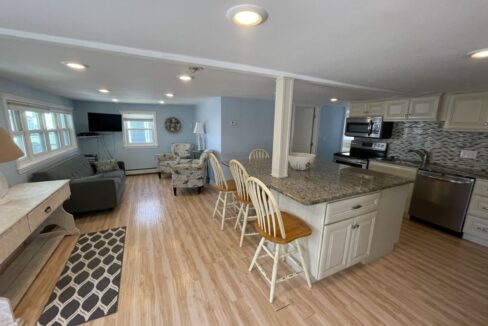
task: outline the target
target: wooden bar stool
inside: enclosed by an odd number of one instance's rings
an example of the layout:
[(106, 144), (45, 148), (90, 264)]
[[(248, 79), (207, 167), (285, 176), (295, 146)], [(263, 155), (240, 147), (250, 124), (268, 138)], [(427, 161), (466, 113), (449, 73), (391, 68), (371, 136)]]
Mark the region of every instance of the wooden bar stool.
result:
[(249, 157), (249, 161), (254, 160), (265, 159), (269, 159), (270, 157), (269, 153), (264, 149), (254, 149), (250, 152)]
[(246, 182), (249, 176), (246, 170), (242, 164), (236, 160), (231, 160), (229, 163), (231, 172), (235, 182), (236, 186), (237, 193), (236, 195), (238, 203), (240, 204), (239, 211), (235, 225), (235, 229), (239, 226), (241, 231), (240, 240), (240, 247), (242, 247), (244, 236), (258, 235), (258, 232), (250, 232), (246, 233), (246, 229), (248, 221), (255, 221), (257, 216), (249, 217), (249, 213), (250, 207), (252, 210), (252, 202), (250, 198), (247, 190), (247, 186)]
[[(215, 179), (216, 186), (219, 192), (219, 195), (217, 199), (213, 213), (213, 217), (215, 218), (217, 212), (221, 218), (221, 230), (223, 230), (225, 220), (236, 218), (235, 216), (231, 217), (226, 217), (227, 209), (228, 207), (232, 207), (238, 209), (235, 196), (236, 192), (236, 185), (234, 180), (226, 180), (218, 159), (212, 152), (209, 155), (211, 167), (212, 168)], [(222, 203), (222, 208), (223, 209), (219, 210), (220, 203)]]
[[(299, 275), (303, 272), (309, 288), (311, 288), (311, 284), (307, 266), (304, 260), (302, 250), (299, 241), (302, 238), (309, 236), (312, 232), (308, 225), (297, 217), (291, 214), (285, 212), (281, 212), (274, 197), (266, 185), (256, 178), (250, 177), (247, 181), (248, 191), (257, 214), (257, 218), (255, 225), (258, 232), (262, 237), (251, 263), (249, 270), (251, 272), (255, 264), (270, 286), (270, 293), (269, 302), (273, 302), (276, 283), (284, 281)], [(281, 259), (285, 260), (287, 258), (302, 270), (284, 276), (277, 280), (278, 263)], [(258, 262), (258, 258), (267, 256), (273, 258), (273, 266), (271, 278), (270, 280), (263, 268)], [(266, 246), (266, 242), (274, 244), (274, 253)], [(259, 256), (262, 249), (266, 254)], [(296, 258), (294, 254), (298, 254), (298, 262)]]

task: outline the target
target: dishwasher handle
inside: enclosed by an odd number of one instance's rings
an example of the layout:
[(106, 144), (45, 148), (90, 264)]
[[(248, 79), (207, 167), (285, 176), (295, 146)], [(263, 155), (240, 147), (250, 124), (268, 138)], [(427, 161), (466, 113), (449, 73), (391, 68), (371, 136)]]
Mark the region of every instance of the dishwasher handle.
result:
[(438, 180), (452, 183), (463, 184), (470, 184), (474, 183), (474, 179), (473, 178), (457, 176), (455, 175), (448, 175), (436, 172), (432, 172), (423, 170), (419, 170), (418, 175)]

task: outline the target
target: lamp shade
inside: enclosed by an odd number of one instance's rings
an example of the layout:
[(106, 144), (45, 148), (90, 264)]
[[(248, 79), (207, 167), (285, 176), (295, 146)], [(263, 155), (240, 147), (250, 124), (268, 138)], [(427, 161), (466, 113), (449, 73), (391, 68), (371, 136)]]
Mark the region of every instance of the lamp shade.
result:
[(19, 148), (13, 141), (11, 137), (4, 128), (0, 128), (0, 163), (12, 161), (17, 159), (23, 156), (23, 152)]
[(197, 134), (204, 134), (204, 123), (199, 121), (195, 123), (194, 133)]

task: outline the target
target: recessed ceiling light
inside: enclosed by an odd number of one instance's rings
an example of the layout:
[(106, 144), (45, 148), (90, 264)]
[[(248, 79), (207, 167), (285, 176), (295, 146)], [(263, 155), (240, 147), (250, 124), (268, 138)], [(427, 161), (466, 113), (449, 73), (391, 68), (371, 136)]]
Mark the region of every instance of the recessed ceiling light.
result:
[(77, 62), (67, 61), (63, 61), (62, 64), (73, 70), (78, 71), (85, 71), (88, 67), (88, 65), (85, 65), (81, 63)]
[(113, 98), (112, 101), (114, 102), (118, 102), (120, 101), (116, 98)]
[(165, 101), (164, 100), (160, 100), (159, 103), (161, 104), (165, 104)]
[(339, 100), (336, 98), (331, 98), (330, 101), (332, 102), (336, 102)]
[(184, 82), (188, 82), (192, 80), (193, 78), (193, 77), (187, 74), (182, 74), (177, 76), (180, 80)]
[(486, 49), (481, 49), (474, 51), (473, 51), (467, 54), (472, 58), (477, 59), (481, 59), (488, 58), (488, 48), (484, 48)]
[(101, 93), (106, 94), (110, 93), (110, 90), (106, 89), (99, 89), (98, 91)]
[(166, 93), (165, 96), (169, 98), (173, 98), (174, 96), (174, 94), (172, 93)]
[(235, 24), (239, 26), (255, 26), (260, 24), (267, 20), (268, 14), (263, 8), (255, 5), (250, 5), (246, 4), (244, 5), (240, 5), (230, 8), (227, 12), (227, 17)]

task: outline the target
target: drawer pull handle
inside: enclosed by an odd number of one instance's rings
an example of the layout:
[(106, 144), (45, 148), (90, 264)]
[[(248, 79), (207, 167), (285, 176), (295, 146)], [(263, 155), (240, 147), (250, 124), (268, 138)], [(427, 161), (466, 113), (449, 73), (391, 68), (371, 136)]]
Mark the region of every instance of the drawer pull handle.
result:
[(357, 206), (353, 206), (352, 209), (355, 209), (353, 210), (358, 209), (362, 208), (362, 205), (355, 205)]
[(52, 210), (51, 206), (47, 206), (49, 207), (46, 207), (44, 211), (46, 214), (51, 212)]
[(482, 206), (481, 209), (486, 210), (488, 210), (488, 206)]

